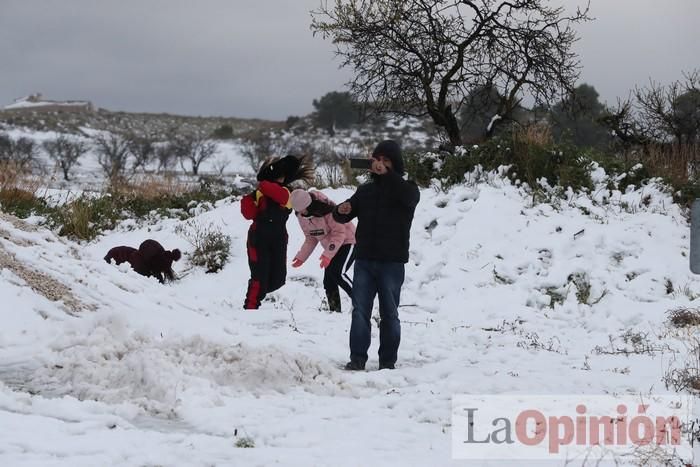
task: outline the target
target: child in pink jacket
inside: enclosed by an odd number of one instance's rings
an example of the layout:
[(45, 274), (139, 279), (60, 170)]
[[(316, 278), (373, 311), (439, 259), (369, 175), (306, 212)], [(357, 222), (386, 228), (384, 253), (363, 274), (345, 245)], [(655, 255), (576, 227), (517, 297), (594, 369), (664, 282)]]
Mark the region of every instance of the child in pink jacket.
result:
[(320, 258), (320, 266), (325, 269), (323, 284), (331, 311), (341, 312), (341, 304), (339, 290), (340, 286), (350, 297), (352, 284), (346, 272), (354, 260), (353, 246), (355, 242), (355, 227), (352, 223), (340, 224), (334, 220), (332, 214), (335, 204), (319, 191), (308, 191), (297, 189), (291, 193), (290, 201), (305, 236), (305, 241), (295, 256), (291, 267), (300, 267), (308, 258), (316, 247), (319, 242), (324, 250)]

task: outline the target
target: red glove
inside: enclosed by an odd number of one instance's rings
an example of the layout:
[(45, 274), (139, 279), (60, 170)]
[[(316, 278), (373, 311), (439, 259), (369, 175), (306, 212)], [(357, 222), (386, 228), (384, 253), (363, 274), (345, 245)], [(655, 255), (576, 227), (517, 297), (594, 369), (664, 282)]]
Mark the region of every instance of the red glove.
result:
[(323, 254), (320, 258), (320, 267), (323, 269), (327, 267), (330, 264), (331, 260), (331, 259), (324, 255)]
[(304, 262), (299, 259), (295, 257), (292, 262), (292, 267), (297, 268), (301, 266)]

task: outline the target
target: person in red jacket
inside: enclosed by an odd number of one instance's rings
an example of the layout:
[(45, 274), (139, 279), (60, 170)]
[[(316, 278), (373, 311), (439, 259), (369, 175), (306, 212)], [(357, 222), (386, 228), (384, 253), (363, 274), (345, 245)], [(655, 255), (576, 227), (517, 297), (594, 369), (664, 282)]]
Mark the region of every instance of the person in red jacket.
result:
[(257, 309), (266, 295), (282, 287), (286, 280), (286, 257), (288, 238), (286, 223), (291, 211), (289, 184), (300, 179), (310, 181), (313, 176), (313, 171), (306, 158), (290, 155), (283, 158), (271, 158), (263, 163), (257, 175), (258, 185), (255, 191), (243, 197), (241, 201), (241, 211), (244, 218), (253, 221), (249, 229), (247, 239), (247, 249), (250, 277), (244, 303), (244, 309)]
[(298, 188), (291, 193), (291, 205), (295, 212), (301, 228), (305, 236), (305, 240), (293, 260), (292, 267), (299, 267), (306, 261), (316, 247), (320, 243), (324, 250), (320, 258), (320, 267), (324, 269), (323, 283), (330, 311), (341, 312), (341, 304), (339, 286), (351, 297), (352, 282), (346, 274), (354, 259), (353, 248), (355, 241), (355, 227), (353, 223), (340, 224), (333, 219), (333, 211), (336, 205), (322, 193), (318, 191), (306, 191)]

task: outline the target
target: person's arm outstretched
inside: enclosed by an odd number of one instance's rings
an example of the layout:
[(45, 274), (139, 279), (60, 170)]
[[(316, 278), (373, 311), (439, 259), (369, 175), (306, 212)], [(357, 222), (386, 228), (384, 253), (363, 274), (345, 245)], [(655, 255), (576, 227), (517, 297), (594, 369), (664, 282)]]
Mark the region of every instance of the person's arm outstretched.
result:
[(357, 216), (357, 192), (352, 197), (337, 206), (333, 211), (332, 216), (335, 221), (341, 224), (344, 224), (350, 221)]

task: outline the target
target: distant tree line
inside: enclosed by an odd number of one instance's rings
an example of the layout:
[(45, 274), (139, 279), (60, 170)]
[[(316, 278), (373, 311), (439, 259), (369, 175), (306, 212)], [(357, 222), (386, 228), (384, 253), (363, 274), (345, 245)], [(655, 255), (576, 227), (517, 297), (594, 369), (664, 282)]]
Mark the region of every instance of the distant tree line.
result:
[[(536, 105), (531, 110), (519, 104), (510, 111), (508, 118), (510, 125), (499, 121), (504, 118), (499, 111), (503, 97), (495, 87), (487, 85), (478, 87), (470, 92), (463, 100), (457, 120), (462, 144), (472, 144), (482, 142), (495, 135), (507, 131), (514, 125), (526, 125), (534, 123), (546, 123), (549, 127), (556, 142), (568, 142), (580, 147), (606, 149), (616, 145), (626, 145), (658, 143), (693, 144), (700, 143), (700, 70), (684, 74), (682, 79), (665, 86), (652, 82), (647, 86), (635, 88), (627, 99), (617, 101), (616, 105), (606, 105), (600, 101), (598, 91), (591, 84), (581, 83), (550, 106)], [(333, 135), (336, 129), (345, 128), (362, 121), (361, 105), (347, 92), (331, 92), (312, 102), (316, 110), (312, 115), (314, 123)], [(365, 108), (373, 108), (370, 102)]]
[(193, 131), (180, 131), (172, 130), (166, 138), (136, 132), (122, 133), (102, 133), (90, 138), (75, 137), (62, 134), (39, 143), (27, 137), (14, 137), (8, 134), (0, 134), (0, 164), (11, 164), (21, 171), (39, 170), (38, 157), (42, 151), (60, 170), (64, 180), (69, 181), (73, 171), (80, 163), (80, 159), (91, 149), (97, 156), (97, 161), (107, 179), (114, 181), (123, 180), (153, 165), (159, 172), (170, 171), (179, 163), (183, 170), (194, 175), (198, 175), (201, 165), (215, 155), (217, 148), (217, 143), (211, 139), (210, 135)]

